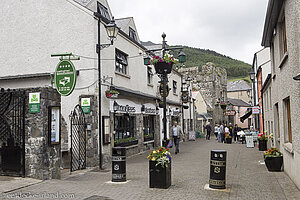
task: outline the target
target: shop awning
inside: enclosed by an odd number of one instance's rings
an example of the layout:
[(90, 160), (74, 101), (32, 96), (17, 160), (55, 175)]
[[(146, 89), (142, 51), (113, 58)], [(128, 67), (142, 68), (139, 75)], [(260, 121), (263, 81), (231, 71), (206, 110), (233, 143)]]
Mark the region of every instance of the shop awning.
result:
[(241, 117), (240, 116), (240, 120), (243, 124), (244, 120), (245, 120), (249, 117), (251, 116), (252, 112), (252, 110), (250, 110), (250, 111)]

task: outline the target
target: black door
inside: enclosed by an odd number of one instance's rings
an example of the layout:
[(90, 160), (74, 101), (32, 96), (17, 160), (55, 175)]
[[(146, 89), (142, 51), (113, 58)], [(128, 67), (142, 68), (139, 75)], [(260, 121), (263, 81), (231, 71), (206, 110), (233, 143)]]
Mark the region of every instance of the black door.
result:
[(73, 112), (71, 112), (70, 117), (70, 122), (71, 128), (70, 126), (71, 134), (71, 150), (70, 148), (71, 156), (71, 163), (70, 168), (71, 172), (74, 171), (84, 169), (86, 168), (86, 125), (85, 118), (84, 114), (80, 105), (75, 106), (75, 107)]
[(3, 175), (21, 176), (25, 176), (25, 91), (7, 90), (1, 89), (0, 92), (0, 153), (0, 174)]

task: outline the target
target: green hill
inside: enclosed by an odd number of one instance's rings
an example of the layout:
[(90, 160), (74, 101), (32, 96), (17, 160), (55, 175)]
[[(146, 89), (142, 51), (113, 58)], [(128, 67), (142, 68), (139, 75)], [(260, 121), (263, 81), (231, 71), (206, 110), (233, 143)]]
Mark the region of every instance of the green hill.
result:
[[(201, 67), (207, 63), (208, 62), (213, 62), (216, 66), (224, 68), (227, 70), (227, 76), (231, 78), (237, 78), (244, 77), (248, 76), (248, 73), (251, 69), (251, 65), (235, 59), (233, 59), (225, 55), (222, 55), (214, 51), (206, 49), (191, 48), (191, 47), (184, 46), (183, 52), (187, 55), (187, 60), (185, 64), (185, 67), (193, 67), (197, 66)], [(178, 51), (174, 51), (176, 52), (170, 52), (174, 55), (178, 55)]]

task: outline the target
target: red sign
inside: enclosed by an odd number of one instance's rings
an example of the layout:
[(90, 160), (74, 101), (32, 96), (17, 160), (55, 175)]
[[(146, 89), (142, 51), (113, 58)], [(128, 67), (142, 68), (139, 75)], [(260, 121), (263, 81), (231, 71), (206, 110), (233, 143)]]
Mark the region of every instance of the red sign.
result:
[(256, 106), (252, 107), (252, 114), (260, 114), (260, 107), (259, 106)]

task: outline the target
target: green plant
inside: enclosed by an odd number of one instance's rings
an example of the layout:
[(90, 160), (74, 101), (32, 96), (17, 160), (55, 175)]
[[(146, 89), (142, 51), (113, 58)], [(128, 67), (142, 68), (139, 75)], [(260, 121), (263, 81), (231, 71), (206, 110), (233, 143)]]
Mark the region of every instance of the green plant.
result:
[(152, 63), (152, 65), (159, 62), (165, 62), (169, 64), (170, 66), (172, 62), (173, 63), (175, 64), (179, 61), (172, 56), (174, 55), (170, 55), (166, 53), (164, 57), (164, 58), (159, 57), (161, 56), (153, 56), (153, 57), (150, 62), (151, 65)]
[(128, 137), (130, 138), (126, 138), (115, 140), (115, 142), (113, 143), (117, 144), (129, 142), (137, 140), (136, 139), (136, 137)]
[(281, 157), (282, 155), (282, 153), (276, 148), (270, 148), (272, 149), (267, 149), (269, 150), (265, 151), (264, 156), (265, 154), (265, 158), (270, 157)]
[(153, 138), (153, 134), (147, 134), (143, 136), (146, 138)]
[(167, 167), (167, 163), (170, 163), (171, 159), (171, 155), (169, 151), (169, 148), (162, 147), (160, 146), (158, 150), (156, 150), (150, 151), (150, 153), (147, 158), (150, 160), (155, 161), (156, 161), (156, 165), (155, 166), (161, 165), (163, 168), (166, 167)]

